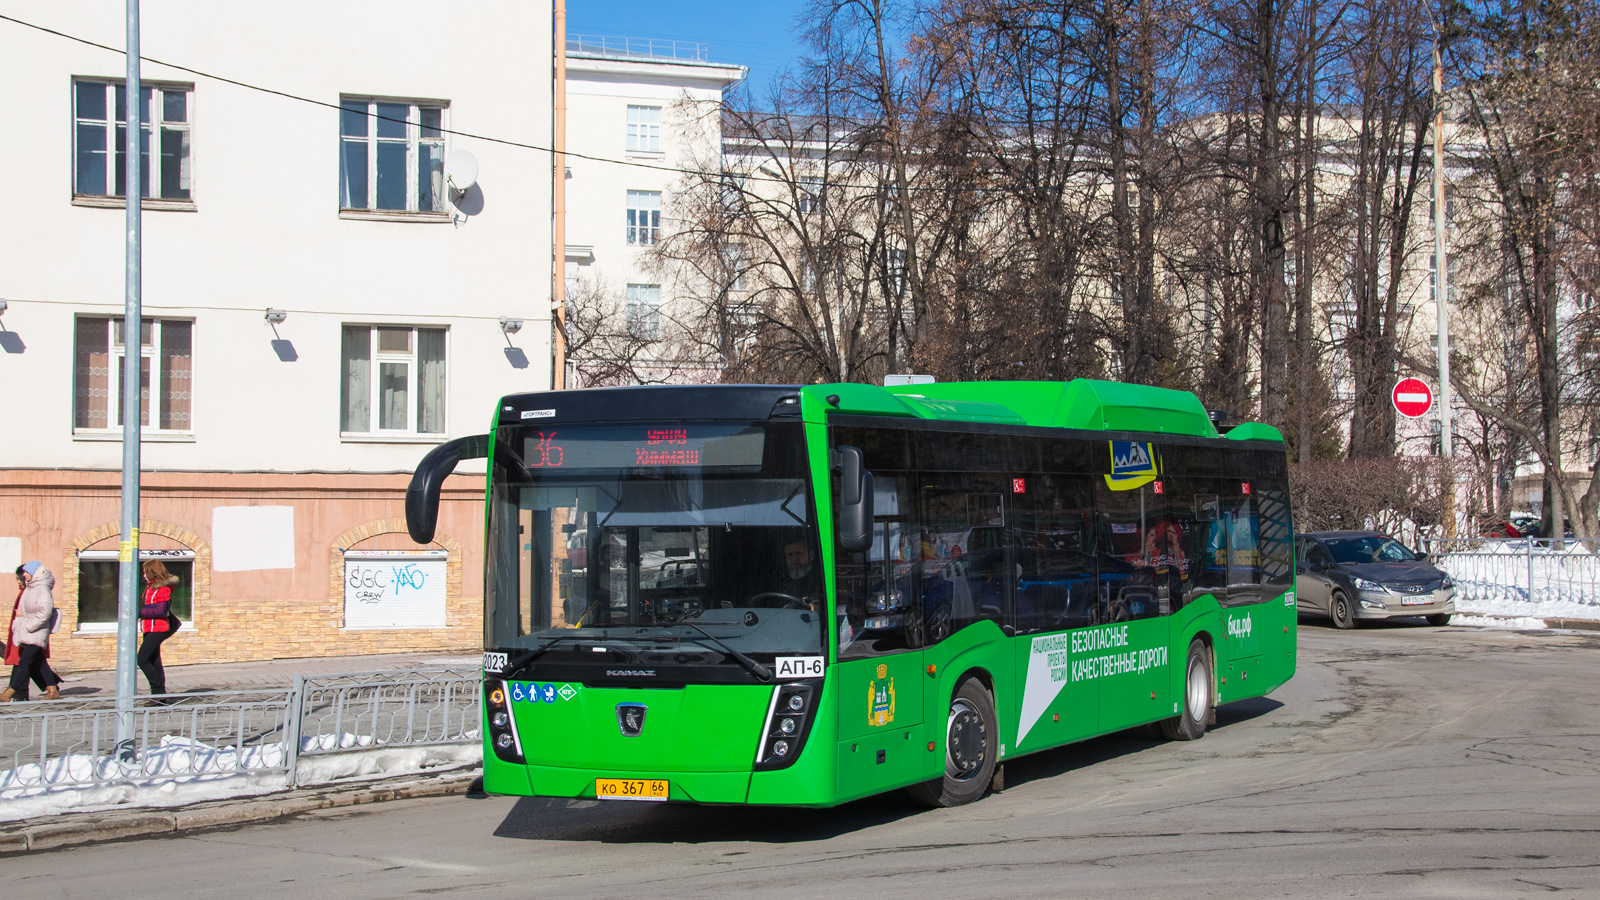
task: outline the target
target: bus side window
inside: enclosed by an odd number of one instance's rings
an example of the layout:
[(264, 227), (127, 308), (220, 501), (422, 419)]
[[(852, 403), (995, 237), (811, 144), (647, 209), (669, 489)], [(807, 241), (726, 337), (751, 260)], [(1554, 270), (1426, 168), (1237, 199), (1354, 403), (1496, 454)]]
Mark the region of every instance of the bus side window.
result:
[(953, 473), (922, 473), (919, 512), (922, 525), (919, 549), (926, 644), (936, 643), (980, 620), (1002, 622), (1010, 600), (1011, 577), (1009, 572), (1004, 495), (999, 488), (1010, 480), (998, 474)]
[(909, 478), (902, 473), (874, 471), (874, 539), (867, 552), (836, 551), (836, 607), (835, 626), (841, 659), (864, 658), (921, 647), (923, 636), (915, 547), (915, 530), (909, 519)]
[(1013, 497), (1014, 517), (1012, 536), (1014, 544), (1016, 587), (1014, 626), (1017, 633), (1052, 631), (1091, 625), (1095, 618), (1095, 563), (1090, 551), (1092, 544), (1088, 521), (1091, 514), (1089, 475), (1034, 475), (1022, 485), (1025, 491)]

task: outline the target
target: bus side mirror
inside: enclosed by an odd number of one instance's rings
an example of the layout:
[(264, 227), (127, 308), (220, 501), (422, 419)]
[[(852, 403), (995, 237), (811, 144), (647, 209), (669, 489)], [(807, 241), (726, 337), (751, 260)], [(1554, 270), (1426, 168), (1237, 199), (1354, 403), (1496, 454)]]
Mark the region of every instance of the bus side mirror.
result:
[(435, 448), (424, 457), (413, 474), (405, 495), (405, 509), (408, 532), (414, 542), (424, 544), (432, 542), (436, 531), (439, 501), (443, 483), (461, 460), (487, 457), (489, 434), (480, 434), (449, 441)]
[(840, 504), (837, 513), (839, 541), (841, 548), (850, 551), (865, 551), (870, 547), (872, 536), (873, 506), (873, 481), (871, 473), (865, 470), (861, 450), (852, 446), (842, 446), (838, 448), (841, 476)]

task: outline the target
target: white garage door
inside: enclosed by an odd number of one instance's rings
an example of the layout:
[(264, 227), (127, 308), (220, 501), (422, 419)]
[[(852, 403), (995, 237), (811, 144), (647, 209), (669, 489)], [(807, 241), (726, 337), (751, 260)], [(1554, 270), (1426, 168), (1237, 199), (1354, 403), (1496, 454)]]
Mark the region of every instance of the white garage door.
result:
[(445, 593), (445, 573), (448, 551), (345, 551), (345, 629), (443, 628), (446, 624)]

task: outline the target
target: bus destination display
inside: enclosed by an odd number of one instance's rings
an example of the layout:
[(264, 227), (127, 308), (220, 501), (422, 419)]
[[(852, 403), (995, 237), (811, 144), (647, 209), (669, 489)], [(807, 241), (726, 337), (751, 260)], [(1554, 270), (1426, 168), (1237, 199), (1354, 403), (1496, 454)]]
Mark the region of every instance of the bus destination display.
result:
[(607, 426), (545, 426), (526, 432), (523, 457), (528, 468), (608, 469), (761, 466), (765, 433), (757, 426), (729, 423)]

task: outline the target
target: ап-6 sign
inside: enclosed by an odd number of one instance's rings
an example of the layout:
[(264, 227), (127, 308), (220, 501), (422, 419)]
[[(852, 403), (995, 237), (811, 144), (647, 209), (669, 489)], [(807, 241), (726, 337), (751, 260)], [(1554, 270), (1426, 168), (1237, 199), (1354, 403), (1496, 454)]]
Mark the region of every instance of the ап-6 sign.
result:
[(1400, 414), (1409, 418), (1420, 418), (1430, 411), (1433, 404), (1433, 392), (1425, 382), (1415, 378), (1407, 378), (1398, 382), (1392, 393), (1392, 400), (1396, 409)]

